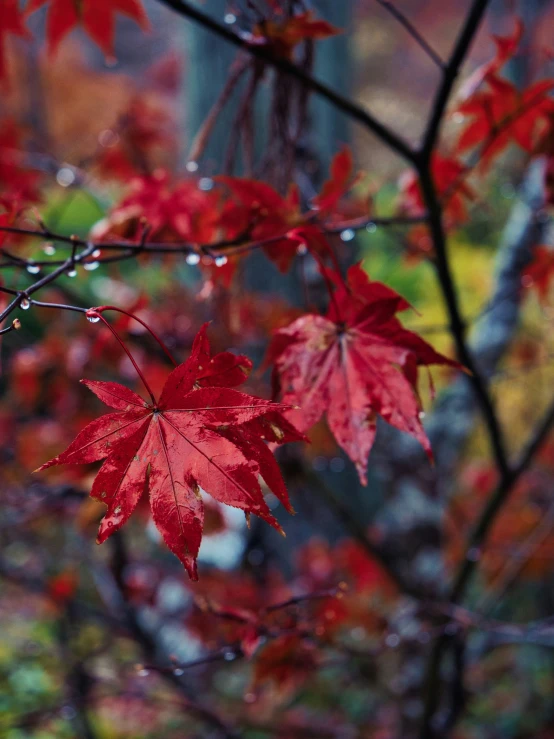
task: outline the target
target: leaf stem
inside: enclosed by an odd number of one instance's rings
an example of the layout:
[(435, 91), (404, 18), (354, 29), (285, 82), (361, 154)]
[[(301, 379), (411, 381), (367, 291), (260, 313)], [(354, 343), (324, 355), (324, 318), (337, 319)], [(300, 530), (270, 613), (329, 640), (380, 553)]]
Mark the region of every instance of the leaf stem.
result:
[(95, 312), (100, 313), (109, 310), (118, 312), (131, 318), (143, 326), (150, 334), (158, 344), (174, 366), (178, 366), (178, 363), (172, 355), (165, 343), (163, 341), (147, 323), (134, 314), (126, 311), (116, 306), (108, 305), (94, 308)]
[(143, 373), (140, 369), (132, 354), (125, 345), (118, 333), (104, 317), (94, 309), (90, 309), (86, 311), (87, 318), (91, 318), (98, 317), (102, 322), (111, 332), (124, 351), (127, 355), (136, 371), (144, 386), (151, 398), (153, 405), (157, 406), (157, 401)]

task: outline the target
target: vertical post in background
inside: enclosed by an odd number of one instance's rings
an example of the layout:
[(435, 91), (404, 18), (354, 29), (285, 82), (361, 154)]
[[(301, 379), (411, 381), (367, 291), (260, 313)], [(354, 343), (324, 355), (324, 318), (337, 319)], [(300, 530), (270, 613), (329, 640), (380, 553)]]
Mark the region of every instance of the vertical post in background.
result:
[[(351, 97), (352, 87), (351, 40), (349, 35), (353, 3), (334, 0), (317, 0), (314, 4), (319, 16), (345, 32), (321, 42), (316, 50), (315, 69), (315, 76), (346, 96)], [(312, 140), (315, 153), (325, 170), (333, 155), (341, 145), (348, 144), (351, 138), (349, 118), (344, 113), (320, 98), (314, 96), (311, 103), (312, 121)]]

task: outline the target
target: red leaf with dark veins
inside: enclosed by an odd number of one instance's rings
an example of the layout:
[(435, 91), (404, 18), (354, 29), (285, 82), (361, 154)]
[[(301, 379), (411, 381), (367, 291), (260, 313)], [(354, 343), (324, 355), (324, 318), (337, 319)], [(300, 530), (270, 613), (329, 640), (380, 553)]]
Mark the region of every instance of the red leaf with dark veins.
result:
[(145, 489), (149, 491), (153, 519), (169, 549), (180, 558), (192, 579), (197, 579), (196, 560), (202, 536), (204, 514), (201, 489), (218, 501), (258, 515), (277, 529), (281, 530), (265, 502), (259, 482), (261, 477), (288, 511), (292, 512), (284, 482), (277, 464), (266, 443), (283, 443), (304, 438), (282, 417), (283, 405), (244, 394), (232, 388), (245, 380), (251, 365), (247, 358), (225, 352), (211, 357), (204, 326), (197, 335), (190, 358), (170, 373), (156, 407), (118, 383), (83, 381), (102, 401), (116, 410), (90, 423), (64, 452), (40, 468), (69, 463), (78, 464), (106, 459), (94, 482), (91, 496), (107, 505), (108, 509), (101, 523), (98, 538), (100, 544), (125, 524), (135, 509)]
[[(276, 333), (269, 350), (268, 359), (276, 363), (274, 370), (284, 403), (300, 406), (301, 410), (287, 413), (301, 432), (307, 430), (325, 414), (330, 428), (339, 444), (353, 461), (363, 484), (367, 482), (367, 459), (375, 437), (377, 416), (415, 437), (431, 457), (430, 445), (420, 419), (421, 408), (416, 386), (418, 365), (442, 364), (459, 367), (458, 363), (438, 353), (418, 335), (402, 327), (395, 314), (406, 307), (406, 302), (393, 291), (380, 283), (372, 283), (357, 264), (349, 271), (348, 284), (335, 291), (335, 299), (327, 316), (305, 315)], [(375, 284), (375, 299), (370, 295)]]

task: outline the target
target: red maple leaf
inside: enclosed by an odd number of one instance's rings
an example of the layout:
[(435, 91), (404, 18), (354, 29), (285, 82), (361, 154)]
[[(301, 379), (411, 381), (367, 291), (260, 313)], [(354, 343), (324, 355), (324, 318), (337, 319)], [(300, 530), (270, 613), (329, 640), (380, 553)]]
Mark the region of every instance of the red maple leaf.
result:
[(125, 524), (137, 506), (144, 491), (148, 488), (153, 518), (168, 547), (181, 560), (192, 579), (197, 579), (196, 560), (202, 536), (204, 515), (201, 488), (218, 501), (257, 515), (280, 530), (265, 501), (258, 480), (260, 475), (288, 511), (292, 511), (285, 486), (277, 464), (265, 441), (280, 443), (302, 439), (301, 435), (281, 416), (282, 406), (232, 389), (244, 381), (252, 364), (247, 358), (226, 352), (211, 356), (204, 326), (196, 337), (190, 358), (170, 373), (157, 404), (148, 402), (124, 386), (110, 382), (83, 381), (103, 402), (116, 410), (97, 419), (84, 428), (64, 452), (39, 469), (61, 464), (83, 464), (105, 459), (92, 487), (91, 496), (109, 507), (99, 528), (98, 542), (102, 543)]
[(462, 130), (456, 146), (456, 154), (463, 153), (481, 144), (480, 159), (482, 167), (488, 166), (493, 158), (513, 142), (517, 144), (526, 152), (532, 153), (539, 137), (545, 134), (550, 124), (550, 117), (554, 110), (554, 101), (548, 96), (554, 87), (554, 80), (550, 79), (542, 80), (528, 87), (521, 92), (510, 82), (491, 73), (486, 79), (487, 88), (475, 94), (457, 108), (456, 113), (471, 118)]
[(2, 0), (0, 3), (0, 80), (4, 79), (6, 74), (5, 51), (5, 37), (9, 34), (25, 38), (29, 36), (29, 32), (24, 25), (22, 15), (19, 9), (19, 0)]
[(287, 327), (277, 331), (270, 346), (268, 358), (275, 363), (276, 386), (281, 389), (283, 402), (300, 407), (300, 411), (293, 411), (295, 425), (302, 431), (309, 429), (326, 413), (329, 426), (339, 444), (355, 464), (362, 483), (366, 484), (367, 458), (375, 437), (377, 415), (393, 426), (414, 436), (431, 456), (430, 446), (420, 419), (421, 406), (416, 392), (418, 365), (444, 364), (454, 366), (459, 364), (438, 353), (418, 335), (402, 327), (395, 314), (409, 306), (403, 298), (382, 283), (370, 281), (358, 264), (348, 271), (348, 284), (344, 285), (336, 274), (328, 273), (337, 285), (327, 316), (305, 315)]
[(145, 30), (149, 28), (149, 23), (140, 0), (30, 0), (25, 11), (29, 14), (48, 4), (48, 14), (46, 31), (48, 42), (48, 49), (50, 54), (54, 53), (65, 36), (71, 32), (77, 25), (82, 25), (87, 34), (101, 49), (107, 57), (113, 57), (113, 50), (115, 30), (115, 13), (121, 13), (133, 19)]

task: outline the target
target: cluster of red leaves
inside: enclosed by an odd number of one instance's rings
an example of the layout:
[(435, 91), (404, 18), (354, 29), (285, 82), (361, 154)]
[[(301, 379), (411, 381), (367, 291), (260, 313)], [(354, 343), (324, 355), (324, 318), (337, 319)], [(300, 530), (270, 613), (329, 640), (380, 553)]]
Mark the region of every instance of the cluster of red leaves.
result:
[(197, 180), (190, 178), (175, 179), (165, 170), (156, 170), (153, 174), (133, 178), (128, 191), (119, 204), (115, 206), (108, 218), (97, 223), (91, 235), (96, 239), (108, 239), (121, 237), (134, 242), (141, 239), (145, 223), (148, 225), (148, 241), (207, 243), (212, 241), (218, 233), (218, 224), (220, 215), (221, 199), (219, 193), (205, 192), (199, 188)]
[(3, 0), (0, 4), (0, 80), (4, 79), (6, 75), (4, 40), (8, 33), (23, 38), (28, 38), (30, 34), (25, 24), (27, 17), (44, 6), (48, 9), (46, 32), (49, 54), (55, 53), (63, 39), (77, 27), (81, 26), (88, 35), (100, 48), (108, 58), (113, 58), (113, 52), (116, 14), (120, 13), (134, 19), (145, 31), (150, 27), (141, 0), (30, 0), (22, 7), (19, 0)]
[(361, 480), (365, 484), (369, 452), (375, 439), (377, 416), (381, 417), (393, 426), (414, 436), (431, 456), (431, 449), (420, 419), (421, 406), (417, 393), (418, 366), (440, 364), (458, 367), (457, 363), (438, 353), (418, 335), (403, 328), (395, 314), (410, 307), (404, 299), (382, 283), (370, 281), (360, 265), (349, 268), (346, 285), (336, 273), (328, 272), (328, 278), (336, 284), (327, 316), (304, 315), (287, 327), (276, 332), (269, 349), (268, 360), (275, 365), (274, 374), (275, 384), (285, 403), (300, 406), (300, 410), (287, 414), (300, 430), (305, 431), (311, 427), (326, 413), (329, 426), (339, 444), (355, 464)]
[[(140, 238), (143, 222), (149, 224), (148, 241), (164, 241), (170, 243), (188, 242), (207, 245), (217, 240), (238, 244), (261, 243), (266, 254), (283, 272), (289, 268), (298, 250), (299, 245), (303, 245), (309, 250), (326, 256), (330, 250), (325, 229), (327, 224), (340, 217), (342, 200), (357, 181), (350, 150), (344, 147), (334, 158), (331, 165), (331, 177), (323, 186), (320, 194), (314, 198), (312, 210), (302, 213), (298, 190), (293, 186), (285, 197), (264, 182), (244, 178), (220, 176), (211, 181), (193, 178), (172, 179), (166, 171), (158, 170), (151, 175), (132, 179), (128, 192), (106, 220), (98, 223), (91, 234), (96, 240), (122, 237), (132, 240)], [(229, 256), (233, 255), (233, 246), (228, 249)], [(232, 276), (232, 268), (225, 276)]]
[(208, 572), (194, 589), (196, 606), (187, 617), (187, 626), (210, 651), (224, 646), (241, 653), (253, 662), (252, 682), (247, 690), (257, 695), (267, 686), (274, 686), (279, 696), (288, 695), (305, 682), (318, 666), (319, 655), (316, 646), (337, 646), (352, 630), (379, 641), (386, 627), (387, 612), (394, 602), (396, 589), (378, 565), (356, 544), (349, 539), (332, 546), (323, 540), (313, 539), (299, 550), (294, 578), (286, 583), (277, 571), (270, 568), (261, 585), (257, 578), (247, 573), (235, 573), (232, 581), (221, 571)]
[(124, 386), (114, 383), (85, 381), (86, 385), (105, 403), (116, 410), (88, 424), (63, 454), (43, 465), (41, 470), (59, 464), (81, 464), (106, 459), (92, 487), (91, 496), (109, 507), (100, 526), (98, 541), (102, 542), (125, 524), (137, 506), (144, 491), (148, 487), (153, 518), (167, 545), (180, 558), (192, 579), (197, 579), (196, 560), (202, 536), (203, 516), (201, 488), (220, 501), (261, 517), (280, 531), (280, 526), (271, 514), (264, 500), (258, 480), (259, 474), (288, 511), (292, 511), (286, 489), (278, 467), (265, 442), (279, 444), (303, 438), (281, 415), (282, 406), (244, 394), (234, 389), (244, 381), (252, 365), (246, 357), (223, 353), (211, 357), (204, 327), (195, 340), (190, 358), (171, 373), (157, 402), (149, 403)]
[[(4, 49), (5, 38), (9, 34), (27, 39), (30, 35), (25, 23), (27, 17), (44, 7), (47, 7), (46, 34), (48, 53), (53, 56), (66, 36), (79, 26), (103, 52), (108, 60), (114, 56), (115, 22), (118, 13), (133, 19), (144, 30), (148, 30), (150, 25), (141, 0), (27, 0), (22, 6), (19, 0), (3, 0), (0, 4), (0, 80), (4, 79), (6, 74)], [(257, 24), (249, 38), (249, 43), (256, 45), (265, 45), (277, 56), (291, 58), (295, 47), (302, 42), (325, 39), (342, 32), (324, 20), (315, 18), (312, 12), (308, 11), (285, 19), (267, 19)]]
[(511, 144), (516, 144), (529, 155), (539, 153), (544, 141), (550, 138), (554, 119), (554, 102), (550, 95), (554, 87), (554, 80), (549, 78), (531, 84), (521, 91), (509, 80), (500, 76), (501, 69), (511, 60), (518, 50), (523, 34), (523, 24), (518, 18), (513, 34), (505, 37), (492, 36), (496, 46), (496, 54), (492, 60), (478, 68), (462, 88), (461, 103), (453, 110), (453, 116), (465, 119), (454, 147), (454, 155), (463, 155), (479, 146), (479, 165), (482, 171), (487, 170), (493, 160)]
[[(477, 68), (460, 89), (460, 101), (451, 111), (452, 120), (462, 120), (454, 141), (447, 152), (434, 152), (431, 164), (431, 170), (436, 190), (443, 209), (444, 221), (447, 228), (454, 228), (464, 223), (468, 218), (467, 205), (477, 199), (475, 191), (467, 182), (469, 176), (477, 172), (486, 173), (494, 159), (504, 152), (510, 144), (516, 144), (529, 155), (546, 155), (547, 161), (545, 187), (547, 203), (554, 202), (552, 179), (554, 143), (554, 102), (550, 94), (554, 88), (554, 79), (545, 79), (530, 85), (520, 92), (514, 84), (499, 75), (502, 69), (518, 50), (523, 33), (523, 23), (517, 18), (514, 34), (504, 37), (492, 36), (497, 52), (490, 61)], [(424, 216), (425, 210), (417, 174), (408, 170), (401, 177), (399, 183), (399, 212), (415, 216)], [(428, 255), (428, 240), (423, 226), (415, 226), (407, 238), (413, 254)], [(475, 160), (466, 160), (466, 156), (471, 153)]]
[(484, 169), (489, 167), (494, 158), (511, 143), (517, 143), (527, 154), (532, 154), (538, 141), (547, 131), (551, 123), (550, 118), (554, 111), (554, 101), (548, 96), (554, 87), (554, 80), (546, 79), (531, 85), (521, 92), (517, 89), (513, 83), (493, 73), (488, 73), (484, 81), (485, 89), (477, 92), (469, 99), (460, 104), (456, 112), (461, 115), (470, 119), (461, 132), (456, 147), (456, 154), (463, 154), (476, 146), (480, 146), (480, 166)]

